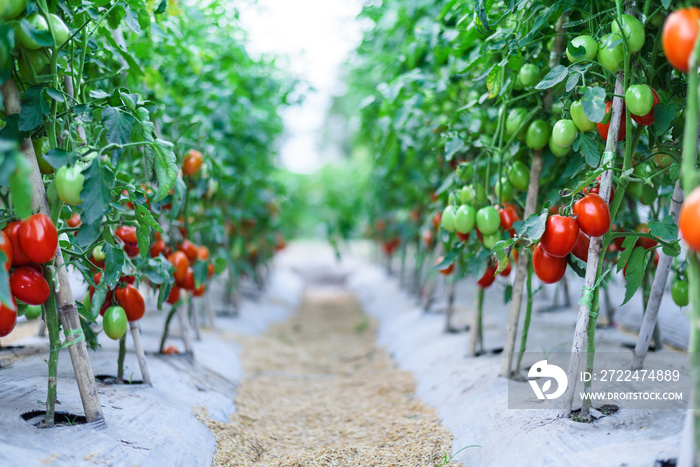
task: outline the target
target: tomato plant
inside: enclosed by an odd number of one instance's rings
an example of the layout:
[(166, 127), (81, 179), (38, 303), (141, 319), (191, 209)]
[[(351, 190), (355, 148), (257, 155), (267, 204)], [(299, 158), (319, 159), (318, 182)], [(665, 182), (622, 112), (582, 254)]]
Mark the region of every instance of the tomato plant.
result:
[(128, 321), (125, 309), (120, 306), (111, 306), (104, 312), (102, 323), (105, 334), (112, 339), (117, 340), (121, 338), (126, 333)]

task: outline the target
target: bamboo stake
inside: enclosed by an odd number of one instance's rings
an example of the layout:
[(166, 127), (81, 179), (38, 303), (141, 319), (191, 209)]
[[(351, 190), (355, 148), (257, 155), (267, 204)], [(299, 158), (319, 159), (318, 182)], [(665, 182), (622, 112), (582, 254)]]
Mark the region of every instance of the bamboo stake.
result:
[[(521, 306), (527, 269), (528, 258), (524, 255), (520, 255), (517, 262), (510, 309), (507, 326), (506, 337), (500, 371), (501, 376), (510, 377), (514, 354)], [(533, 152), (532, 162), (524, 214), (524, 219), (529, 218), (536, 210), (543, 163), (542, 158), (542, 150)], [(569, 17), (569, 12), (564, 12), (557, 21), (556, 28), (556, 34), (550, 57), (550, 68), (554, 68), (560, 62), (560, 56), (564, 49), (566, 38), (563, 26)], [(545, 110), (551, 109), (554, 90), (550, 89), (545, 96), (543, 104)]]
[[(85, 341), (81, 339), (82, 329), (79, 317), (73, 296), (61, 249), (59, 248), (54, 259), (55, 275), (58, 285), (56, 293), (57, 308), (64, 331), (85, 415), (88, 422), (102, 420), (103, 416), (93, 372), (91, 366)], [(20, 149), (27, 159), (31, 167), (30, 180), (32, 187), (32, 205), (34, 210), (49, 215), (50, 211), (43, 183), (31, 140), (24, 137)], [(1, 90), (7, 115), (19, 114), (21, 107), (21, 102), (14, 78), (10, 78), (6, 83), (2, 85)]]
[(152, 385), (151, 380), (144, 351), (140, 337), (140, 329), (139, 325), (137, 321), (131, 321), (129, 325), (136, 353), (137, 358), (140, 368), (142, 376), (143, 384)]
[(447, 296), (447, 307), (446, 311), (445, 332), (449, 333), (455, 331), (455, 329), (452, 325), (452, 317), (454, 313), (455, 290), (456, 282), (457, 267), (455, 267), (455, 271), (453, 271), (454, 276), (450, 278), (446, 278), (446, 281), (448, 281)]
[(177, 313), (180, 324), (181, 336), (183, 340), (185, 347), (186, 352), (193, 355), (193, 347), (191, 337), (191, 332), (188, 321), (185, 308), (181, 306), (182, 307), (178, 307)]

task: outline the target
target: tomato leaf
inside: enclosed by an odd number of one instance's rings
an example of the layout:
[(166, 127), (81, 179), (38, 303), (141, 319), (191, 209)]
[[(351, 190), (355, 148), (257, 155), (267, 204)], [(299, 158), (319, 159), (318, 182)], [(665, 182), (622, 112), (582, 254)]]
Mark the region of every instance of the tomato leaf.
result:
[(161, 255), (155, 258), (149, 258), (145, 267), (142, 272), (153, 284), (166, 284), (172, 277), (172, 272), (171, 274), (172, 265), (166, 258)]
[(194, 274), (195, 280), (195, 285), (197, 288), (207, 280), (208, 274), (208, 265), (206, 261), (196, 261), (193, 267)]
[(21, 107), (19, 121), (19, 131), (26, 132), (34, 131), (42, 122), (44, 116), (49, 114), (50, 108), (45, 96), (44, 88), (40, 86), (32, 86), (26, 91)]
[(68, 165), (72, 162), (70, 156), (72, 154), (60, 148), (52, 148), (43, 155), (43, 158), (55, 169)]
[(511, 301), (512, 297), (513, 286), (510, 284), (508, 284), (505, 289), (504, 292), (504, 304), (508, 304)]
[(645, 273), (647, 256), (650, 250), (647, 250), (642, 247), (636, 247), (633, 251), (627, 266), (625, 290), (626, 290), (625, 296), (621, 306), (627, 303), (632, 298), (642, 282)]
[(148, 208), (137, 203), (134, 210), (138, 224), (137, 229), (137, 239), (141, 255), (144, 259), (148, 256), (150, 243), (150, 232), (153, 230), (162, 233), (163, 229), (153, 217)]
[(666, 215), (662, 222), (654, 221), (649, 221), (648, 226), (652, 235), (667, 242), (672, 242), (678, 239), (678, 228), (671, 215)]
[(119, 280), (121, 276), (125, 258), (123, 249), (119, 246), (113, 246), (108, 242), (103, 245), (103, 250), (106, 256), (105, 259), (105, 267), (102, 279), (109, 288), (112, 290)]
[(9, 186), (16, 214), (21, 218), (25, 219), (34, 213), (31, 201), (32, 191), (32, 187), (30, 183), (31, 167), (26, 158), (22, 154), (15, 152), (15, 168), (9, 178)]
[(165, 12), (167, 7), (167, 0), (162, 0), (155, 11), (153, 12), (156, 14), (161, 14)]
[(585, 115), (593, 122), (601, 122), (605, 116), (605, 101), (606, 95), (605, 90), (601, 87), (595, 86), (597, 87), (586, 87), (581, 89), (582, 95), (581, 102)]
[(492, 247), (491, 252), (495, 254), (498, 263), (498, 267), (495, 273), (500, 274), (504, 270), (505, 270), (509, 263), (508, 250), (511, 246), (515, 243), (513, 239), (509, 238), (508, 240), (500, 240)]
[(600, 163), (601, 158), (601, 154), (598, 147), (598, 143), (594, 132), (583, 133), (579, 132), (572, 146), (575, 151), (579, 151), (584, 158), (589, 166), (596, 169)]
[(55, 43), (53, 37), (48, 29), (42, 31), (37, 28), (33, 25), (25, 18), (20, 21), (20, 27), (25, 34), (26, 34), (38, 44), (43, 47), (52, 47)]
[(176, 164), (176, 157), (172, 150), (173, 146), (172, 143), (159, 139), (157, 139), (154, 143), (149, 146), (152, 150), (154, 165), (154, 170), (159, 187), (154, 197), (154, 202), (159, 202), (167, 196), (171, 189), (173, 189), (178, 178), (178, 168)]
[(138, 34), (142, 33), (141, 27), (138, 21), (138, 16), (136, 12), (127, 5), (125, 5), (125, 15), (124, 20), (126, 24), (134, 33)]
[(558, 65), (550, 70), (548, 74), (535, 86), (535, 89), (542, 90), (548, 89), (553, 87), (567, 78), (568, 74), (568, 68), (562, 65)]
[(541, 214), (532, 214), (524, 223), (518, 233), (519, 236), (527, 238), (532, 242), (539, 240), (545, 231), (546, 222), (548, 215), (548, 211), (544, 210)]
[(122, 145), (129, 142), (134, 120), (134, 117), (120, 110), (110, 106), (109, 106), (102, 111), (102, 123), (106, 131), (106, 138), (109, 143)]
[(486, 82), (489, 93), (489, 98), (494, 98), (499, 94), (501, 87), (501, 81), (503, 73), (502, 67), (498, 65), (495, 65), (488, 74)]
[(636, 244), (638, 237), (634, 236), (626, 236), (623, 242), (622, 247), (623, 250), (620, 255), (617, 264), (617, 273), (624, 269), (627, 264), (630, 257), (634, 249), (634, 245)]
[(100, 223), (103, 216), (109, 211), (111, 190), (114, 182), (114, 175), (101, 165), (99, 158), (94, 158), (88, 168), (83, 171), (85, 178), (84, 188), (80, 195), (84, 201), (80, 206), (83, 210), (82, 219), (84, 224)]
[(654, 128), (659, 135), (664, 134), (670, 127), (671, 123), (678, 113), (675, 105), (671, 104), (662, 104), (660, 103), (653, 107), (654, 119)]
[(576, 257), (572, 254), (569, 254), (567, 260), (569, 265), (574, 272), (581, 278), (585, 278), (586, 269), (586, 265), (583, 261)]
[(572, 73), (574, 74), (570, 74), (567, 80), (566, 86), (565, 88), (566, 92), (569, 92), (574, 89), (580, 80), (582, 75), (579, 73)]
[(456, 133), (450, 133), (447, 138), (444, 149), (445, 151), (445, 158), (447, 161), (451, 160), (453, 155), (464, 147), (464, 140)]

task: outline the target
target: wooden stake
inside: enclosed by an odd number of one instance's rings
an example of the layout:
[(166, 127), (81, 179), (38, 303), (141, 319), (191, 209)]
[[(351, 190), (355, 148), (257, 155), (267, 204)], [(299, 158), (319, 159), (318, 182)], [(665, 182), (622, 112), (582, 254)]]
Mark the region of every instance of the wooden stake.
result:
[(185, 347), (186, 352), (193, 355), (193, 347), (191, 337), (191, 332), (188, 321), (186, 313), (185, 307), (181, 306), (182, 307), (178, 307), (177, 313), (180, 324), (181, 336), (183, 340)]
[(152, 385), (151, 380), (144, 351), (140, 337), (140, 329), (139, 325), (137, 321), (131, 321), (129, 325), (136, 353), (137, 358), (140, 368), (142, 376), (143, 384)]

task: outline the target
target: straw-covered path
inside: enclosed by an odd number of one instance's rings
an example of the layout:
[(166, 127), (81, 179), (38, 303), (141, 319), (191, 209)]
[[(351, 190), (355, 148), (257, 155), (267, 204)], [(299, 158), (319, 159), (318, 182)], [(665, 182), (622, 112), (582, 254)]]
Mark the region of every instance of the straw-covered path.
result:
[(228, 423), (205, 420), (219, 442), (213, 465), (242, 466), (444, 466), (444, 456), (451, 451), (451, 435), (440, 423), (437, 413), (415, 397), (416, 384), (411, 374), (400, 370), (388, 354), (376, 345), (374, 324), (364, 315), (354, 297), (340, 288), (316, 287), (307, 290), (300, 312), (291, 319), (275, 326), (261, 336), (236, 336), (242, 344), (241, 358), (245, 376), (239, 387), (235, 398), (236, 412)]

